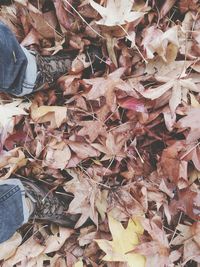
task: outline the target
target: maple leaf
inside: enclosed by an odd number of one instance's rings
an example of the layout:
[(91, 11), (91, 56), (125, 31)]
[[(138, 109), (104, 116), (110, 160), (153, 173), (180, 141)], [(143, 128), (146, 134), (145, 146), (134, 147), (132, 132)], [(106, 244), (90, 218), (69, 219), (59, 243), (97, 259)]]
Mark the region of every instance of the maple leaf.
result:
[(42, 106), (38, 107), (36, 103), (33, 103), (31, 107), (31, 118), (35, 121), (39, 123), (51, 122), (51, 128), (55, 128), (60, 127), (62, 123), (66, 121), (67, 115), (66, 116), (67, 108), (68, 107), (54, 106)]
[(143, 243), (138, 245), (133, 251), (134, 251), (143, 255), (146, 256), (146, 267), (150, 267), (155, 266), (155, 264), (159, 267), (168, 266), (175, 261), (177, 261), (180, 257), (180, 253), (176, 253), (176, 255), (170, 254), (169, 245), (168, 240), (166, 234), (163, 229), (158, 226), (161, 223), (158, 218), (155, 217), (151, 220), (145, 219), (141, 220), (141, 223), (144, 228), (150, 235), (152, 239), (152, 241)]
[(180, 142), (176, 142), (170, 146), (163, 150), (160, 161), (161, 166), (164, 173), (169, 179), (177, 184), (180, 178), (187, 180), (187, 162), (184, 160), (180, 160), (180, 152), (183, 150), (184, 146), (184, 142), (178, 141)]
[(199, 221), (192, 224), (193, 225), (188, 225), (178, 224), (176, 228), (177, 229), (178, 235), (171, 241), (171, 245), (177, 246), (178, 245), (183, 245), (184, 251), (183, 249), (184, 264), (185, 264), (192, 259), (192, 260), (197, 262), (200, 263), (200, 250), (199, 246), (200, 238), (200, 223)]
[(146, 50), (147, 58), (151, 59), (155, 57), (155, 52), (160, 56), (161, 56), (164, 61), (166, 61), (166, 57), (167, 47), (169, 43), (171, 43), (178, 47), (179, 47), (178, 36), (178, 27), (176, 26), (170, 28), (165, 32), (164, 33), (160, 30), (155, 27), (156, 26), (152, 26), (150, 27), (145, 29), (144, 32), (144, 38), (142, 42), (142, 44)]
[(102, 19), (97, 22), (96, 23), (107, 26), (113, 26), (127, 24), (125, 23), (131, 22), (143, 17), (145, 13), (141, 12), (131, 12), (131, 10), (133, 5), (133, 1), (131, 0), (108, 0), (107, 3), (106, 7), (104, 7), (98, 4), (92, 0), (90, 0), (90, 3), (93, 8), (102, 16)]
[(73, 230), (67, 228), (59, 227), (57, 231), (52, 235), (47, 237), (46, 241), (45, 239), (45, 244), (42, 245), (35, 240), (33, 235), (21, 245), (18, 247), (16, 252), (14, 256), (6, 261), (4, 265), (6, 267), (13, 266), (19, 262), (23, 263), (25, 261), (28, 266), (43, 266), (43, 261), (45, 260), (49, 260), (49, 258), (44, 254), (46, 253), (50, 253), (59, 250), (63, 245), (67, 238), (72, 234)]
[(47, 144), (45, 152), (46, 152), (45, 158), (43, 162), (44, 167), (45, 166), (49, 166), (50, 168), (57, 169), (61, 169), (61, 170), (65, 168), (68, 162), (71, 157), (71, 152), (68, 146), (64, 141), (60, 142), (58, 142), (54, 139), (49, 143)]
[(21, 244), (22, 240), (22, 239), (21, 235), (17, 232), (15, 232), (15, 233), (12, 237), (0, 244), (0, 260), (6, 260), (14, 255), (16, 250), (17, 250), (17, 247)]
[(169, 105), (172, 115), (174, 115), (176, 110), (176, 109), (181, 102), (184, 95), (188, 95), (186, 94), (190, 91), (189, 90), (196, 92), (200, 92), (200, 89), (198, 88), (193, 80), (189, 78), (187, 79), (173, 79), (169, 78), (167, 82), (162, 85), (155, 88), (151, 88), (141, 93), (144, 97), (153, 100), (158, 98), (168, 91), (171, 90), (171, 97), (169, 101)]
[(5, 175), (1, 177), (1, 179), (5, 179), (9, 178), (12, 173), (21, 167), (26, 165), (28, 159), (25, 158), (25, 156), (20, 147), (9, 151), (1, 151), (0, 156), (0, 169), (7, 168), (5, 169), (9, 169)]
[(12, 133), (15, 125), (15, 116), (26, 115), (28, 115), (28, 113), (24, 110), (27, 109), (30, 107), (31, 103), (22, 103), (22, 100), (14, 100), (13, 102), (6, 104), (1, 104), (0, 107), (0, 136), (1, 144), (3, 145), (8, 135)]
[[(200, 196), (198, 193), (193, 191), (189, 188), (183, 188), (185, 189), (178, 190), (176, 198), (171, 201), (169, 208), (171, 214), (177, 214), (178, 211), (181, 210), (191, 218), (195, 220), (199, 220), (200, 218), (200, 203), (198, 203), (198, 199)], [(197, 199), (197, 201), (194, 200)]]
[(101, 159), (102, 161), (106, 160), (115, 158), (115, 157), (120, 160), (121, 159), (125, 157), (126, 157), (126, 153), (122, 149), (126, 141), (126, 138), (125, 138), (120, 135), (115, 136), (113, 133), (109, 132), (105, 141), (105, 144), (93, 143), (90, 145), (101, 152), (102, 152), (106, 155)]
[(24, 108), (28, 108), (31, 104), (32, 103), (22, 103), (22, 101), (20, 100), (16, 100), (12, 102), (7, 104), (1, 104), (0, 107), (0, 115), (1, 113), (0, 119), (0, 123), (3, 127), (7, 127), (6, 126), (13, 117), (19, 115), (28, 115), (28, 114), (24, 109)]
[(81, 216), (75, 226), (75, 228), (81, 227), (80, 226), (84, 223), (85, 223), (88, 218), (91, 218), (93, 222), (97, 225), (98, 225), (98, 214), (95, 207), (96, 200), (100, 191), (96, 183), (88, 178), (87, 176), (80, 172), (76, 172), (71, 170), (69, 171), (68, 169), (68, 173), (74, 178), (72, 180), (66, 183), (65, 183), (64, 187), (63, 187), (66, 192), (70, 192), (74, 194), (74, 198), (70, 204), (69, 207), (68, 212), (72, 214), (76, 214), (80, 212)]
[(74, 264), (74, 267), (84, 267), (83, 262), (84, 261), (80, 260)]
[(139, 222), (135, 219), (129, 219), (128, 225), (127, 228), (124, 228), (121, 223), (117, 221), (110, 216), (108, 216), (108, 218), (109, 228), (112, 235), (112, 241), (110, 241), (103, 239), (97, 239), (95, 240), (99, 246), (106, 254), (103, 258), (103, 260), (107, 261), (116, 262), (124, 262), (128, 263), (128, 266), (133, 267), (131, 266), (138, 267), (144, 267), (145, 265), (145, 258), (139, 254), (133, 252), (129, 252), (139, 243), (139, 241), (138, 237), (143, 234), (143, 229)]
[(193, 108), (189, 109), (186, 113), (186, 116), (182, 118), (176, 123), (176, 127), (179, 128), (190, 128), (190, 132), (188, 134), (186, 139), (187, 141), (187, 143), (192, 143), (200, 138), (200, 132), (199, 128), (200, 122), (200, 109), (198, 106), (197, 108)]
[(90, 145), (86, 143), (71, 141), (72, 140), (68, 140), (67, 143), (71, 149), (71, 150), (75, 152), (80, 159), (84, 159), (90, 157), (98, 157), (100, 155), (99, 151), (98, 151)]
[(123, 74), (125, 70), (125, 68), (118, 68), (118, 69), (111, 73), (106, 77), (99, 77), (91, 79), (83, 79), (83, 81), (87, 84), (93, 85), (92, 86), (92, 87), (89, 92), (89, 93), (86, 94), (87, 99), (90, 100), (95, 100), (101, 97), (101, 96), (105, 96), (106, 98), (107, 103), (111, 108), (111, 110), (114, 110), (116, 105), (115, 103), (116, 101), (116, 97), (113, 92), (115, 88), (121, 84), (125, 84), (124, 83), (120, 78)]
[(102, 121), (98, 121), (92, 120), (94, 121), (82, 121), (78, 123), (80, 126), (84, 126), (83, 127), (78, 133), (78, 135), (85, 136), (87, 136), (88, 134), (90, 142), (92, 142), (100, 135), (106, 136), (106, 131), (105, 126)]

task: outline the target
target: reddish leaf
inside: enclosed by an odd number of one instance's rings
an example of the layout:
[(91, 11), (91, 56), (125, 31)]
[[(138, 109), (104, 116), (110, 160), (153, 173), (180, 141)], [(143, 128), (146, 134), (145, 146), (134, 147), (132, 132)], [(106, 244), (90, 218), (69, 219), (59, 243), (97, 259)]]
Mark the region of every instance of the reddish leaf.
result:
[(137, 99), (133, 97), (125, 97), (127, 98), (119, 99), (118, 98), (118, 102), (121, 107), (127, 109), (132, 110), (138, 112), (145, 112), (146, 109), (145, 108), (144, 101), (139, 99)]

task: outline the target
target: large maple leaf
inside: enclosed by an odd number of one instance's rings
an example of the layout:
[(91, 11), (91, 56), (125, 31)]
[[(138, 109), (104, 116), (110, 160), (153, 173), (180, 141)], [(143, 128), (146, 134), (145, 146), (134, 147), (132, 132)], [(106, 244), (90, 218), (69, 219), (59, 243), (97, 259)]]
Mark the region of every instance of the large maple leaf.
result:
[(108, 218), (110, 232), (111, 232), (113, 240), (111, 241), (100, 239), (95, 240), (99, 246), (106, 254), (103, 258), (103, 260), (107, 261), (116, 262), (126, 262), (130, 267), (134, 266), (135, 267), (144, 267), (145, 265), (145, 257), (141, 255), (134, 252), (130, 252), (139, 242), (138, 236), (139, 236), (143, 233), (143, 229), (139, 222), (137, 220), (131, 219), (129, 220), (127, 228), (124, 228), (121, 223), (117, 221), (110, 216)]
[(81, 216), (76, 224), (76, 228), (80, 227), (83, 223), (85, 223), (88, 218), (91, 218), (93, 222), (97, 225), (98, 225), (98, 214), (95, 205), (98, 196), (100, 192), (100, 191), (96, 183), (86, 176), (85, 174), (76, 172), (71, 170), (70, 172), (68, 169), (68, 173), (74, 178), (72, 180), (68, 182), (64, 185), (64, 189), (68, 192), (70, 192), (74, 194), (74, 198), (70, 204), (69, 207), (68, 212), (74, 214), (80, 213), (82, 215)]
[(107, 3), (106, 7), (104, 7), (98, 4), (92, 0), (90, 0), (90, 3), (93, 8), (99, 12), (99, 13), (102, 17), (102, 19), (97, 22), (99, 24), (109, 26), (113, 26), (126, 24), (126, 23), (134, 21), (144, 16), (144, 12), (132, 12), (131, 10), (133, 5), (133, 1), (131, 0), (108, 0)]
[[(169, 101), (169, 105), (170, 109), (172, 115), (174, 115), (177, 107), (183, 100), (187, 102), (187, 95), (190, 91), (195, 92), (200, 92), (200, 90), (197, 84), (200, 81), (190, 78), (192, 77), (186, 77), (186, 70), (191, 64), (191, 62), (177, 61), (176, 61), (168, 65), (163, 65), (159, 68), (163, 68), (155, 75), (156, 80), (157, 80), (164, 83), (162, 85), (152, 88), (150, 88), (141, 93), (144, 97), (153, 100), (157, 99), (169, 91), (171, 92), (171, 96)], [(182, 65), (182, 69), (180, 68)], [(186, 67), (183, 66), (185, 65)]]

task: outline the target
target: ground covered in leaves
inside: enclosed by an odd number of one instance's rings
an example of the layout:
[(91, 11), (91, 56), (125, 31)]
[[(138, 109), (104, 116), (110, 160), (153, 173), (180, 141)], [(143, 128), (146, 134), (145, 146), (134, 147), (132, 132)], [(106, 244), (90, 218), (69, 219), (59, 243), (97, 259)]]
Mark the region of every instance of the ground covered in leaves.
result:
[[(19, 266), (57, 266), (128, 267), (200, 266), (200, 146), (200, 11), (199, 3), (195, 0), (136, 1), (122, 0), (82, 0), (78, 1), (66, 0), (15, 0), (10, 6), (1, 6), (0, 18), (9, 25), (22, 45), (36, 48), (41, 54), (46, 55), (63, 51), (76, 54), (70, 73), (60, 78), (56, 85), (51, 89), (21, 98), (17, 98), (1, 93), (0, 116), (0, 168), (1, 180), (11, 177), (33, 177), (42, 181), (51, 190), (74, 196), (69, 206), (69, 214), (80, 214), (80, 218), (73, 230), (50, 224), (31, 223), (24, 226), (9, 240), (0, 245), (0, 258), (2, 267)], [(90, 225), (84, 224), (89, 221)]]

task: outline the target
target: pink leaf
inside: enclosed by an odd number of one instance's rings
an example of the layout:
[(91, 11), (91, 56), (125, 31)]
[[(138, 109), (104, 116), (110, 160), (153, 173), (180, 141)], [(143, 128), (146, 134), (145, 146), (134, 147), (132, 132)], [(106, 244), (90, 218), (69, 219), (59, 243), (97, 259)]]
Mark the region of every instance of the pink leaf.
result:
[(120, 100), (118, 100), (119, 105), (123, 108), (139, 112), (145, 112), (145, 108), (144, 101), (139, 99), (137, 99), (133, 97), (127, 97), (125, 98), (124, 98)]

